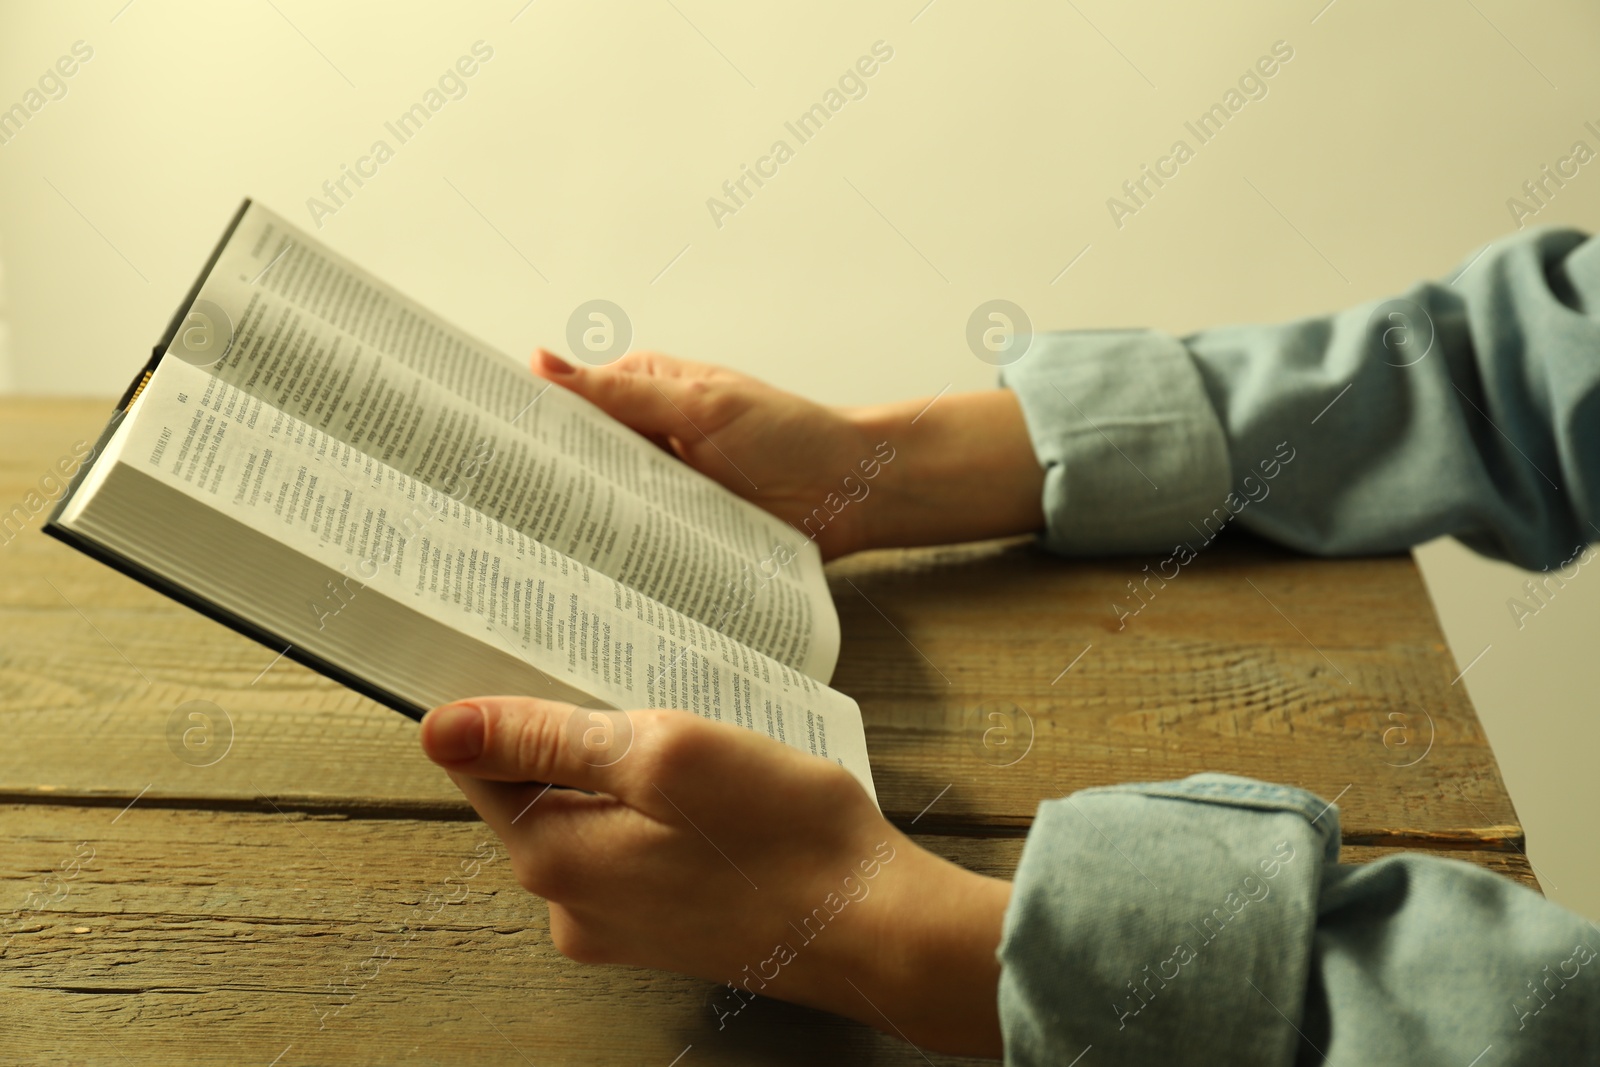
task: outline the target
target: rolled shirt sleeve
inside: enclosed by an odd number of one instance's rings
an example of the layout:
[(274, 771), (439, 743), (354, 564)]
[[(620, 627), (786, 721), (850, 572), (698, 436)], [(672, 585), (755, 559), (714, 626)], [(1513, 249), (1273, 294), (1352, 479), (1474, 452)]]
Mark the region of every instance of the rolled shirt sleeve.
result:
[(1323, 1063), (1345, 1065), (1589, 1064), (1600, 1060), (1600, 929), (1509, 880), (1463, 863), (1406, 853), (1360, 867), (1338, 865), (1338, 809), (1301, 790), (1209, 773), (1176, 782), (1098, 788), (1042, 803), (1021, 859), (998, 953), (1002, 966), (999, 1005), (1008, 1064), (1138, 1065)]
[(1454, 535), (1478, 551), (1535, 569), (1566, 564), (1600, 531), (1600, 243), (1573, 229), (1541, 229), (1505, 238), (1463, 263), (1449, 281), (1420, 283), (1399, 296), (1280, 325), (1223, 327), (1179, 338), (1150, 329), (1039, 334), (1001, 379), (1018, 396), (1039, 461), (1045, 469), (1046, 544), (1066, 554), (1198, 548), (1233, 523), (1300, 550), (1329, 555), (1397, 551), (1440, 535)]
[(1035, 337), (1025, 358), (1005, 370), (1002, 380), (1017, 395), (1038, 458), (1046, 473), (1044, 497), (1048, 545), (1072, 554), (1099, 554), (1163, 549), (1197, 534), (1190, 524), (1222, 502), (1231, 484), (1228, 443), (1193, 358), (1178, 339), (1152, 330), (1055, 333)]

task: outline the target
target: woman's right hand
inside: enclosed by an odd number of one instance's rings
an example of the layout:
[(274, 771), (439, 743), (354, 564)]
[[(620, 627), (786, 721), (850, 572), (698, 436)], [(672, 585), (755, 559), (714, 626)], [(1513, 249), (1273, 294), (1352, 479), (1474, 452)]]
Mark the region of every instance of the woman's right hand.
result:
[[(846, 493), (845, 477), (855, 487), (867, 471), (878, 471), (893, 447), (867, 438), (865, 430), (843, 412), (779, 390), (753, 378), (726, 369), (649, 352), (634, 352), (604, 367), (577, 367), (542, 349), (532, 363), (537, 374), (580, 395), (706, 475), (814, 538), (827, 559), (868, 547), (859, 507), (839, 506)], [(827, 506), (831, 494), (837, 514)]]
[(541, 348), (532, 363), (537, 374), (576, 393), (743, 498), (750, 500), (817, 542), (825, 560), (868, 548), (955, 542), (1032, 531), (1042, 527), (1042, 476), (1015, 397), (1006, 389), (860, 408), (830, 407), (799, 397), (738, 372), (649, 352), (634, 352), (605, 367), (575, 366)]

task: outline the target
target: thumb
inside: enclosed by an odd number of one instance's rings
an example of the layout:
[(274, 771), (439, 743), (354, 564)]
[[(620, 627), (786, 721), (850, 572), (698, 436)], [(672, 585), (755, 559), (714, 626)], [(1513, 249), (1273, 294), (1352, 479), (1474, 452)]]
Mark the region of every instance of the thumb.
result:
[(626, 803), (636, 802), (637, 784), (623, 760), (633, 746), (633, 724), (627, 713), (528, 697), (483, 697), (433, 708), (422, 720), (421, 743), (428, 757), (449, 771), (482, 779), (511, 782), (537, 782), (611, 794)]
[(583, 397), (637, 432), (650, 437), (670, 436), (687, 441), (697, 441), (704, 436), (686, 409), (695, 406), (690, 396), (690, 379), (658, 371), (666, 370), (667, 357), (629, 355), (617, 363), (604, 367), (577, 367), (541, 347), (534, 362), (535, 372)]

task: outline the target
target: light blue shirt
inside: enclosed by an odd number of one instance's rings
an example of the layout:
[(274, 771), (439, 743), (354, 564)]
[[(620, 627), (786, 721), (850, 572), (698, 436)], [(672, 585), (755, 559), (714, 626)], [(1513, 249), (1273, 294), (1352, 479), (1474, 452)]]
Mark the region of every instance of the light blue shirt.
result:
[[(1570, 229), (1541, 229), (1500, 240), (1440, 281), (1326, 317), (1204, 331), (1184, 338), (1147, 330), (1041, 334), (1001, 378), (1018, 395), (1045, 478), (1046, 545), (1063, 554), (1193, 551), (1232, 524), (1306, 552), (1330, 555), (1396, 551), (1447, 534), (1483, 553), (1561, 576), (1591, 559), (1600, 524), (1600, 243)], [(1600, 1063), (1600, 928), (1517, 884), (1468, 864), (1408, 853), (1359, 867), (1339, 865), (1338, 808), (1301, 790), (1222, 775), (1202, 775), (1176, 782), (1093, 789), (1041, 804), (1021, 861), (999, 951), (1003, 969), (999, 1000), (1008, 1063), (1105, 1065), (1258, 1064), (1556, 1065)]]

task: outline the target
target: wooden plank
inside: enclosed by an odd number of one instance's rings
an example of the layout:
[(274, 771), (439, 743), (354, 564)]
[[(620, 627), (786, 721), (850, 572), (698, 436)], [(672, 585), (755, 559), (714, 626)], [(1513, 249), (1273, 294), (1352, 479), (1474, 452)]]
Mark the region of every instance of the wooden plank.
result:
[[(1347, 842), (1392, 844), (1476, 842), (1509, 851), (1521, 845), (1521, 830), (1489, 747), (1456, 674), (1415, 567), (1408, 557), (1316, 562), (1252, 541), (1220, 539), (1164, 587), (1151, 582), (1148, 604), (1120, 628), (1111, 604), (1143, 570), (1144, 560), (1061, 561), (1019, 542), (863, 555), (829, 567), (846, 643), (834, 684), (861, 702), (884, 810), (899, 823), (945, 832), (1023, 833), (1039, 800), (1091, 785), (1219, 770), (1293, 783), (1340, 802)], [(249, 804), (265, 793), (287, 808), (354, 812), (459, 813), (462, 804), (447, 781), (417, 752), (412, 724), (39, 535), (33, 527), (0, 550), (0, 726), (11, 741), (0, 761), (0, 799), (134, 797)], [(17, 500), (104, 417), (105, 402), (0, 400), (0, 501)], [(190, 725), (180, 708), (193, 700), (209, 701), (232, 746), (217, 764), (202, 767), (175, 742)]]
[[(921, 1053), (863, 1025), (775, 1002), (758, 1001), (722, 1026), (711, 1004), (717, 985), (662, 972), (573, 964), (549, 945), (547, 907), (515, 884), (501, 845), (481, 824), (465, 821), (349, 818), (273, 812), (219, 812), (153, 807), (143, 800), (127, 809), (36, 804), (0, 806), (0, 830), (9, 844), (0, 863), (0, 1023), (9, 1056), (19, 1062), (113, 1060), (108, 1044), (129, 1064), (230, 1061), (290, 1064), (333, 1061), (433, 1063), (669, 1063), (692, 1044), (684, 1063), (965, 1063)], [(1008, 877), (1021, 854), (1020, 839), (932, 836), (917, 841), (973, 869)], [(1531, 882), (1525, 862), (1515, 855), (1469, 851), (1458, 856)], [(1393, 849), (1349, 849), (1350, 859), (1369, 861)]]
[[(2, 887), (9, 903), (28, 891), (61, 899), (11, 925), (0, 976), (0, 1023), (10, 1060), (114, 1060), (107, 1039), (128, 1064), (223, 1061), (295, 1064), (319, 1062), (670, 1064), (692, 1044), (692, 1064), (926, 1063), (921, 1053), (892, 1037), (827, 1014), (760, 999), (726, 1021), (712, 1007), (719, 985), (681, 976), (621, 967), (585, 967), (563, 959), (549, 943), (547, 907), (515, 884), (500, 844), (481, 824), (183, 811), (136, 806), (128, 811), (38, 806), (0, 810), (9, 841)], [(73, 877), (51, 878), (73, 856), (90, 856)], [(934, 1056), (939, 1065), (970, 1061)]]
[(1524, 853), (1520, 851), (1487, 850), (1478, 848), (1447, 849), (1407, 849), (1384, 847), (1344, 845), (1341, 850), (1340, 863), (1360, 865), (1390, 856), (1409, 853), (1469, 863), (1517, 882), (1542, 895), (1542, 889), (1535, 871)]
[[(1111, 605), (1150, 559), (1066, 561), (1025, 542), (1000, 542), (929, 551), (873, 553), (831, 566), (847, 652), (832, 683), (862, 702), (885, 810), (915, 810), (946, 783), (956, 783), (929, 817), (951, 828), (1026, 823), (1036, 798), (1119, 781), (1170, 779), (1209, 770), (1287, 782), (1340, 802), (1347, 840), (1445, 842), (1460, 834), (1510, 847), (1522, 833), (1475, 712), (1466, 696), (1412, 559), (1311, 560), (1245, 537), (1207, 548), (1121, 629)], [(948, 741), (963, 736), (967, 752)]]

